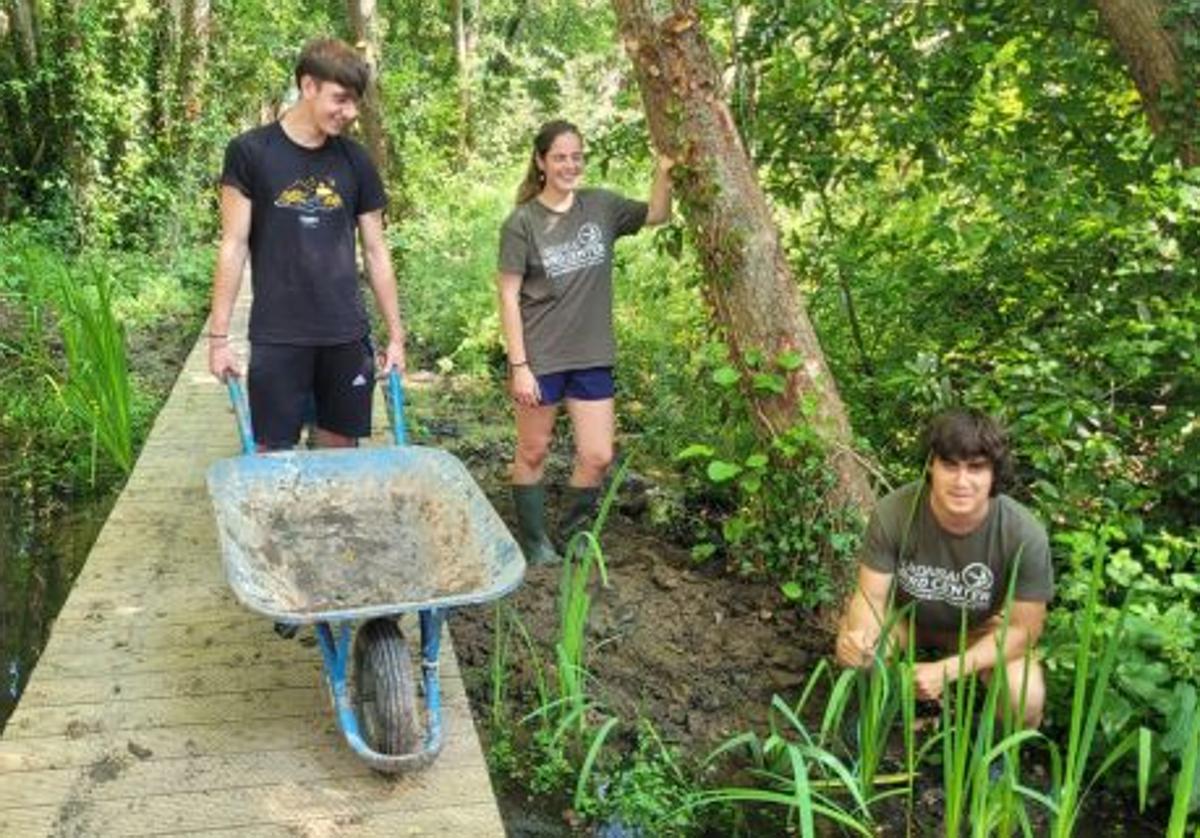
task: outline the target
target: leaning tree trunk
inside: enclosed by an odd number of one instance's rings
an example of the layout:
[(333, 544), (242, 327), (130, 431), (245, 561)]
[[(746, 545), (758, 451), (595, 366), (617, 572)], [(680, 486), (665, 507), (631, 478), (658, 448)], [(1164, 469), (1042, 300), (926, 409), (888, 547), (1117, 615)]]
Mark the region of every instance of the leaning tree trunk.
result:
[(1148, 121), (1154, 133), (1170, 142), (1184, 166), (1200, 165), (1200, 97), (1196, 87), (1197, 77), (1194, 57), (1189, 63), (1184, 52), (1185, 34), (1193, 38), (1200, 36), (1200, 22), (1194, 13), (1178, 12), (1175, 19), (1168, 19), (1168, 4), (1160, 0), (1094, 0), (1101, 18), (1128, 68), (1141, 97)]
[(775, 369), (786, 381), (782, 394), (750, 390), (756, 424), (766, 435), (776, 435), (799, 422), (808, 422), (826, 446), (829, 463), (838, 478), (837, 501), (856, 505), (864, 514), (873, 506), (874, 496), (866, 474), (851, 447), (851, 432), (845, 410), (780, 244), (776, 224), (743, 147), (723, 94), (719, 72), (701, 30), (693, 0), (677, 0), (670, 16), (656, 19), (647, 0), (612, 0), (626, 48), (636, 70), (652, 137), (659, 148), (677, 161), (675, 184), (707, 275), (706, 294), (738, 364), (749, 371), (748, 357), (758, 353), (771, 360), (795, 352), (803, 362), (792, 370)]
[(382, 113), (382, 99), (378, 81), (379, 75), (380, 45), (375, 0), (347, 0), (348, 16), (354, 36), (355, 46), (360, 52), (370, 68), (370, 77), (362, 105), (361, 121), (366, 145), (378, 170), (386, 178), (388, 174), (389, 155)]

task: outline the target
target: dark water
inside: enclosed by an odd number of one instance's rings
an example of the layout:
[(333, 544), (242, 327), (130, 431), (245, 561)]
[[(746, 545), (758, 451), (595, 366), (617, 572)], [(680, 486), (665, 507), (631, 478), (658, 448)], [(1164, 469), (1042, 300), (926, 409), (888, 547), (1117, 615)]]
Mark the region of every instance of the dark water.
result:
[(54, 498), (10, 489), (0, 491), (0, 732), (12, 713), (34, 665), (49, 636), (50, 628), (83, 564), (113, 502), (114, 496), (72, 502), (69, 506)]

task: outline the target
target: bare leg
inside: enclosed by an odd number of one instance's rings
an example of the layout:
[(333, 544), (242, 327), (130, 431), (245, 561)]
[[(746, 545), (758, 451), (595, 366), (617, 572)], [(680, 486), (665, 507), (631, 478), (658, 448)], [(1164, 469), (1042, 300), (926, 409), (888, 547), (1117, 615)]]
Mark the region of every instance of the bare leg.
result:
[(568, 399), (566, 403), (574, 432), (575, 448), (574, 468), (569, 483), (573, 487), (595, 487), (600, 485), (613, 458), (615, 426), (614, 399), (591, 401)]
[(517, 442), (512, 471), (512, 481), (514, 485), (532, 485), (540, 482), (543, 474), (545, 462), (550, 448), (557, 411), (557, 405), (540, 405), (532, 407), (515, 404)]
[(317, 427), (315, 431), (316, 448), (347, 448), (356, 447), (358, 443), (357, 437), (348, 437), (338, 433)]

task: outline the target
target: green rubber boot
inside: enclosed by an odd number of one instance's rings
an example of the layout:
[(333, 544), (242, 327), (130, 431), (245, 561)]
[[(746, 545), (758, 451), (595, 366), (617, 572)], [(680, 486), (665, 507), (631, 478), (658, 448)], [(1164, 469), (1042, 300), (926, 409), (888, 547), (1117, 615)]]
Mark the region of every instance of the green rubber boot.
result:
[(564, 551), (575, 533), (589, 527), (601, 493), (601, 487), (576, 487), (567, 485), (563, 493), (563, 511), (559, 522), (558, 534)]
[(533, 565), (543, 565), (556, 563), (561, 561), (546, 533), (545, 518), (545, 488), (540, 483), (531, 485), (513, 485), (512, 490), (518, 525), (518, 541), (527, 561)]

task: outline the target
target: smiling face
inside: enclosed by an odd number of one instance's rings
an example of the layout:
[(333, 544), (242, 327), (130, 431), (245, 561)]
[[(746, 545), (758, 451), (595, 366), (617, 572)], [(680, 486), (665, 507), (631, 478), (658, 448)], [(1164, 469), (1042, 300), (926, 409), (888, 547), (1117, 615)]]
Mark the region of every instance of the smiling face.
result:
[(979, 456), (958, 460), (947, 460), (934, 455), (931, 459), (929, 475), (931, 506), (937, 521), (953, 531), (960, 532), (965, 528), (972, 528), (980, 523), (986, 517), (994, 476), (993, 466), (988, 458)]
[(537, 156), (537, 164), (545, 177), (543, 189), (551, 189), (559, 193), (567, 193), (573, 191), (582, 179), (584, 161), (581, 138), (576, 133), (566, 132), (556, 137), (544, 155)]
[(354, 90), (332, 81), (320, 81), (307, 75), (302, 78), (301, 87), (302, 96), (313, 125), (323, 134), (329, 136), (338, 136), (357, 118), (359, 99)]

